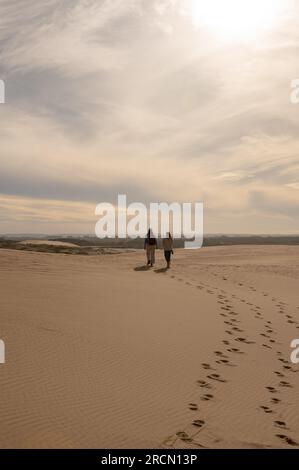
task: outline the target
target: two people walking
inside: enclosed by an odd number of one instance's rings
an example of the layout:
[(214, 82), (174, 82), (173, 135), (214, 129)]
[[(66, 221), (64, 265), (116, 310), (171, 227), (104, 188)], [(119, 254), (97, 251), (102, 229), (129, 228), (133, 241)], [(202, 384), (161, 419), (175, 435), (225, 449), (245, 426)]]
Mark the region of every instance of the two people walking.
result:
[[(157, 247), (157, 240), (154, 235), (151, 229), (149, 229), (145, 240), (144, 247), (146, 251), (147, 259), (147, 265), (152, 267), (155, 263), (155, 251)], [(167, 265), (167, 269), (170, 269), (171, 257), (173, 253), (173, 240), (169, 231), (166, 238), (163, 238), (163, 245), (164, 255)]]

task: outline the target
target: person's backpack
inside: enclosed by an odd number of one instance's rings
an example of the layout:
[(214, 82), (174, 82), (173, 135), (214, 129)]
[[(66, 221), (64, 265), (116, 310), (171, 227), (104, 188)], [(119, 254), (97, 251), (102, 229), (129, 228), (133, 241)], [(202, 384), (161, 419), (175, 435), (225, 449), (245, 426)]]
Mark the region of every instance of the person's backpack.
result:
[(149, 245), (154, 246), (152, 245), (156, 245), (156, 239), (154, 238), (149, 238)]

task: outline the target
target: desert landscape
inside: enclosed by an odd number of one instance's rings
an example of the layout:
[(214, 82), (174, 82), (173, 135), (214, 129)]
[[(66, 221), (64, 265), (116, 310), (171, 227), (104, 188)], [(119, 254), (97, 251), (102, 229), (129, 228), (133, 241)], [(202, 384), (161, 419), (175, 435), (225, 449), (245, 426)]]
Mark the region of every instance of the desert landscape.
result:
[(74, 456), (75, 465), (126, 465), (131, 469), (142, 465), (189, 464), (204, 467), (242, 464), (247, 458), (251, 465), (268, 464), (273, 453), (274, 467), (285, 468), (286, 453), (294, 458), (299, 447), (299, 102), (298, 52), (299, 44), (299, 1), (289, 0), (21, 0), (0, 0), (0, 110), (1, 128), (0, 191), (0, 463), (17, 466), (70, 463)]
[(146, 268), (144, 250), (119, 250), (108, 255), (88, 256), (4, 249), (0, 249), (0, 336), (6, 346), (6, 363), (1, 365), (0, 384), (0, 448), (294, 448), (299, 447), (299, 423), (298, 406), (299, 365), (290, 363), (291, 341), (299, 336), (299, 304), (298, 300), (299, 246), (218, 246), (192, 251), (176, 249), (172, 269), (165, 271), (162, 251), (157, 252), (157, 265), (151, 269)]

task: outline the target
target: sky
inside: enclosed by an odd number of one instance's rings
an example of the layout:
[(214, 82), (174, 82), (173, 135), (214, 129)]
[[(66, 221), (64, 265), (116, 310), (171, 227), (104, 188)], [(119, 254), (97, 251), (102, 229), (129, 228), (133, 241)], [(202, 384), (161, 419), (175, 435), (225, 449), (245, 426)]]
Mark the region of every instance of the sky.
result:
[(118, 194), (127, 194), (129, 202), (204, 202), (205, 233), (248, 233), (299, 234), (299, 105), (291, 104), (291, 81), (299, 77), (299, 3), (294, 0), (238, 0), (157, 0), (0, 0), (0, 78), (5, 82), (5, 104), (0, 104), (0, 233), (95, 233), (95, 206), (102, 202), (116, 203)]

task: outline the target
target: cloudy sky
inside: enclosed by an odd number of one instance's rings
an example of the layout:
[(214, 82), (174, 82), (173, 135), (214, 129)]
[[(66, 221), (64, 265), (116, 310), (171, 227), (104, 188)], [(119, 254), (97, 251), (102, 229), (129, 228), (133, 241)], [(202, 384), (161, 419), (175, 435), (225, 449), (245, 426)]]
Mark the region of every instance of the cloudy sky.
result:
[(299, 3), (294, 0), (225, 0), (48, 0), (0, 0), (0, 78), (6, 82), (6, 103), (0, 105), (1, 134), (0, 181), (0, 233), (93, 233), (96, 220), (94, 209), (99, 202), (116, 202), (118, 193), (126, 193), (130, 201), (150, 202), (163, 201), (203, 201), (205, 206), (205, 232), (213, 233), (299, 233), (299, 106), (290, 102), (291, 81), (299, 77)]

